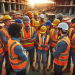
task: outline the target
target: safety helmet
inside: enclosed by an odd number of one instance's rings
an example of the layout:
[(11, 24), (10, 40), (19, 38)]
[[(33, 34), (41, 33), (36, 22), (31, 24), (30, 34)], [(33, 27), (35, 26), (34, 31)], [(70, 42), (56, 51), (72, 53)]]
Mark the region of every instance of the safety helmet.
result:
[(40, 29), (40, 33), (46, 33), (47, 29), (46, 26), (42, 26)]
[(5, 15), (5, 17), (4, 15), (2, 21), (7, 20), (5, 19), (10, 19), (11, 21), (11, 17), (9, 15)]
[(42, 14), (39, 16), (42, 18), (44, 18), (44, 15)]
[(58, 28), (62, 28), (64, 30), (69, 30), (69, 27), (67, 23), (63, 22), (59, 24), (58, 27)]
[(36, 27), (40, 26), (40, 25), (39, 21), (35, 21), (34, 26), (38, 26)]
[(75, 23), (75, 16), (73, 19), (72, 17), (71, 23)]
[(52, 24), (52, 25), (56, 26), (59, 25), (60, 21), (59, 19), (55, 19)]
[(51, 25), (51, 22), (50, 21), (46, 21), (46, 24), (44, 25), (49, 26)]
[(34, 12), (34, 15), (38, 15), (38, 13), (36, 12)]
[(20, 19), (16, 19), (15, 22), (18, 22), (16, 23), (22, 24), (22, 21)]
[(32, 15), (32, 13), (33, 12), (29, 11), (27, 12), (27, 16)]
[(57, 19), (60, 19), (61, 18), (62, 20), (63, 16), (60, 12), (57, 16)]
[(30, 20), (28, 16), (24, 16), (23, 19), (23, 23), (31, 22), (30, 21)]

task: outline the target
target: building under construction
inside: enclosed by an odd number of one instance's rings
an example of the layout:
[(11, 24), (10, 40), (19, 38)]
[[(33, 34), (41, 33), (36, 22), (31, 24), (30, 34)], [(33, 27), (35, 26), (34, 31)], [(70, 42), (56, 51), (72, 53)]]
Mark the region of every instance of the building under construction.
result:
[(75, 15), (75, 0), (54, 0), (55, 4), (53, 7), (55, 7), (55, 11), (56, 13), (60, 13), (72, 15)]
[(13, 10), (15, 11), (16, 10), (21, 10), (25, 9), (26, 5), (26, 0), (0, 0), (0, 13), (5, 13), (7, 11), (11, 12), (9, 11)]

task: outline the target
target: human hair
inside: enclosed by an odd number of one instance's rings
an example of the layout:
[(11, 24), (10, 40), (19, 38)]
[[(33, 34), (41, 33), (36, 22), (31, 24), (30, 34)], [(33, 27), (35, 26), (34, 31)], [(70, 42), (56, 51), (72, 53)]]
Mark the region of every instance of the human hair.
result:
[(66, 34), (67, 32), (67, 31), (62, 29), (63, 28), (58, 28), (59, 32), (61, 29), (62, 32), (62, 34)]
[(9, 26), (8, 31), (9, 35), (13, 37), (18, 33), (19, 33), (22, 28), (22, 26), (18, 23), (13, 23)]

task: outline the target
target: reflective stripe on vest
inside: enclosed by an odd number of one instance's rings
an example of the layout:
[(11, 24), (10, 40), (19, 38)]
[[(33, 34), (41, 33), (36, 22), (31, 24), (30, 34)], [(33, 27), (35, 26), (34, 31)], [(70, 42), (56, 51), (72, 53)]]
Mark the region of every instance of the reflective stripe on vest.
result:
[[(28, 38), (33, 37), (34, 32), (34, 28), (32, 27), (29, 28), (28, 33), (26, 31), (23, 26), (22, 31), (22, 38)], [(21, 43), (24, 48), (29, 47), (30, 47), (34, 46), (34, 42), (28, 43), (29, 42), (24, 42), (22, 43)]]
[[(40, 33), (39, 36), (39, 44), (42, 45), (43, 45), (43, 43), (42, 38)], [(49, 39), (50, 38), (48, 34), (45, 41), (45, 45), (48, 45)], [(38, 45), (38, 49), (41, 50), (43, 50), (43, 47), (39, 47)], [(49, 49), (46, 47), (44, 47), (44, 50), (47, 51)]]
[[(68, 37), (69, 36), (65, 37), (60, 40), (59, 40), (57, 44), (61, 41), (65, 41), (67, 44), (68, 45), (66, 50), (64, 51), (66, 52), (61, 53), (59, 57), (58, 58), (54, 58), (54, 62), (58, 65), (64, 66), (62, 65), (67, 65), (68, 61), (69, 54), (70, 48), (70, 41)], [(57, 46), (56, 44), (56, 48), (57, 50)]]
[[(60, 38), (58, 35), (58, 34), (57, 32), (54, 37), (54, 33), (54, 29), (52, 29), (51, 32), (51, 37), (52, 39), (56, 39), (56, 40)], [(50, 42), (50, 46), (55, 47), (56, 43), (52, 42)]]
[[(3, 27), (1, 30), (5, 35), (5, 37), (10, 38), (10, 35), (9, 35), (7, 30)], [(4, 44), (4, 50), (7, 51), (8, 51), (8, 49), (7, 44)]]
[(22, 60), (23, 59), (18, 58), (20, 57), (14, 53), (14, 48), (19, 45), (22, 47), (23, 50), (23, 48), (21, 44), (15, 40), (13, 40), (9, 39), (8, 44), (8, 48), (9, 60), (11, 65), (13, 69), (23, 69), (26, 65), (27, 62)]
[(3, 56), (4, 54), (2, 43), (1, 38), (0, 39), (0, 55)]
[[(45, 24), (44, 20), (43, 19), (43, 24)], [(41, 21), (40, 24), (41, 26)]]
[[(71, 33), (72, 35), (73, 28), (70, 28), (69, 33), (69, 38), (71, 38)], [(75, 49), (75, 46), (71, 45), (69, 46)], [(75, 32), (74, 35), (73, 34), (72, 39), (74, 39), (75, 37)]]

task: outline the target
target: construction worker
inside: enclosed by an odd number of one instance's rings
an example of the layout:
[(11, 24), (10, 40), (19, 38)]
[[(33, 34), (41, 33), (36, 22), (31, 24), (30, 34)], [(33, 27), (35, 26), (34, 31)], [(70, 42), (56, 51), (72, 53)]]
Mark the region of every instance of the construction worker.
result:
[[(1, 34), (0, 36), (0, 75), (1, 75), (2, 71), (2, 66), (4, 59), (4, 55), (3, 44), (1, 38)], [(3, 25), (2, 27), (2, 22), (0, 25), (0, 29), (2, 29)]]
[(2, 20), (3, 21), (5, 25), (0, 31), (1, 39), (4, 45), (5, 58), (6, 63), (5, 61), (6, 74), (9, 75), (10, 75), (10, 65), (8, 55), (8, 47), (7, 46), (8, 40), (10, 37), (9, 33), (8, 32), (8, 28), (11, 23), (11, 17), (9, 15), (5, 15)]
[[(47, 20), (45, 25), (47, 29), (47, 35), (51, 36), (50, 35), (50, 31), (51, 27), (51, 23), (48, 19), (48, 22)], [(48, 64), (48, 62), (49, 50), (48, 50), (46, 63), (46, 67)]]
[(46, 22), (46, 20), (44, 20), (44, 15), (42, 13), (40, 16), (40, 25), (44, 25)]
[[(35, 71), (35, 69), (33, 65), (33, 61), (34, 51), (34, 43), (36, 40), (36, 31), (33, 27), (29, 27), (30, 20), (28, 16), (24, 16), (23, 18), (23, 22), (25, 26), (23, 27), (22, 28), (22, 32), (21, 36), (22, 36), (21, 40), (20, 41), (23, 47), (29, 52), (30, 62), (30, 66), (33, 71)], [(22, 41), (22, 39), (23, 37), (26, 41), (27, 42)]]
[(58, 34), (60, 37), (60, 38), (56, 45), (53, 49), (54, 65), (54, 75), (62, 75), (62, 68), (66, 65), (68, 64), (68, 60), (70, 48), (70, 40), (68, 36), (67, 37), (67, 32), (69, 28), (67, 23), (62, 22), (62, 24), (61, 22), (58, 26)]
[(32, 13), (33, 12), (29, 11), (27, 13), (28, 18), (29, 16), (30, 22), (30, 26), (33, 27), (34, 25), (34, 20), (32, 18)]
[[(38, 67), (36, 71), (38, 72), (40, 69), (40, 62), (42, 52), (43, 54), (43, 61), (44, 59), (43, 64), (43, 73), (46, 74), (46, 68), (45, 70), (46, 64), (46, 62), (47, 52), (50, 46), (50, 36), (46, 34), (47, 29), (46, 26), (42, 26), (40, 30), (39, 38), (37, 42), (38, 44), (38, 51), (37, 49), (38, 57)], [(43, 47), (42, 48), (42, 46), (43, 46)]]
[[(50, 40), (51, 38), (50, 46), (51, 58), (50, 64), (48, 68), (47, 69), (48, 72), (52, 67), (53, 69), (53, 61), (54, 59), (52, 53), (52, 48), (55, 47), (56, 44), (59, 38), (57, 30), (57, 26), (59, 25), (60, 21), (59, 19), (55, 19), (52, 24), (53, 25), (53, 29), (50, 30)], [(53, 70), (52, 69), (52, 71), (53, 71)]]
[(34, 12), (34, 22), (36, 21), (40, 21), (37, 19), (38, 13), (37, 12)]
[(61, 20), (59, 21), (62, 22), (63, 16), (60, 12), (57, 16), (57, 19)]
[(71, 45), (70, 46), (70, 50), (68, 62), (67, 66), (63, 71), (63, 73), (70, 72), (71, 62), (71, 58), (72, 56), (73, 64), (74, 64), (73, 73), (72, 75), (75, 75), (75, 19), (74, 17), (71, 21), (71, 27), (73, 27), (69, 29), (68, 35), (70, 39)]
[(25, 53), (24, 55), (24, 50), (22, 46), (19, 42), (18, 37), (21, 37), (21, 32), (22, 26), (20, 24), (14, 23), (10, 25), (8, 29), (8, 31), (11, 37), (8, 41), (8, 48), (9, 60), (11, 65), (15, 72), (17, 72), (17, 75), (26, 75), (26, 65), (27, 61), (26, 63), (27, 57)]
[[(39, 28), (40, 24), (39, 21), (35, 21), (34, 26), (34, 27), (36, 31), (36, 41), (34, 43), (36, 49), (36, 53), (37, 52), (37, 48), (38, 44), (37, 46), (37, 40), (40, 32)], [(38, 58), (37, 56), (37, 53), (36, 54), (36, 62)]]
[(23, 28), (23, 24), (21, 20), (20, 19), (16, 19), (15, 22), (21, 24)]

